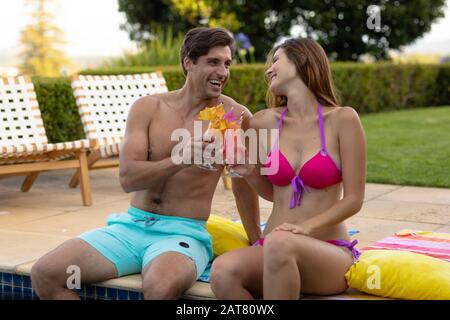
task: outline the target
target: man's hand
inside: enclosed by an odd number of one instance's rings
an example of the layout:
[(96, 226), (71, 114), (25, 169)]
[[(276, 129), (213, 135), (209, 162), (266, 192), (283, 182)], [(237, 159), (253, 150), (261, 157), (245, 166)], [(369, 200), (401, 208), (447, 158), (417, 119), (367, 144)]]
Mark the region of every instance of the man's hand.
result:
[(195, 164), (195, 160), (199, 160), (202, 161), (205, 148), (209, 145), (213, 144), (215, 140), (214, 136), (210, 136), (208, 137), (194, 137), (186, 144), (185, 149), (185, 151), (191, 156), (187, 159), (183, 159), (183, 161), (182, 165), (185, 167), (189, 167)]

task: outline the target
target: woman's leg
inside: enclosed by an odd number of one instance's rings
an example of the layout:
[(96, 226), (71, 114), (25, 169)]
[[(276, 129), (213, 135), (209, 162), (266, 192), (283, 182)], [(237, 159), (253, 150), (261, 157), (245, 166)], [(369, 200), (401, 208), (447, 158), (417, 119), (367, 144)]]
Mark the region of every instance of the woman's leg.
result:
[(329, 243), (306, 236), (298, 234), (294, 234), (288, 231), (273, 231), (265, 238), (264, 249), (264, 299), (299, 299), (300, 292), (321, 295), (329, 295), (341, 293), (347, 289), (347, 284), (344, 276), (353, 262), (353, 257), (350, 251), (346, 248), (339, 247)]
[(258, 246), (253, 247), (248, 247), (228, 252), (220, 256), (214, 260), (211, 271), (211, 286), (212, 290), (218, 299), (252, 299), (262, 297), (263, 289), (263, 248)]

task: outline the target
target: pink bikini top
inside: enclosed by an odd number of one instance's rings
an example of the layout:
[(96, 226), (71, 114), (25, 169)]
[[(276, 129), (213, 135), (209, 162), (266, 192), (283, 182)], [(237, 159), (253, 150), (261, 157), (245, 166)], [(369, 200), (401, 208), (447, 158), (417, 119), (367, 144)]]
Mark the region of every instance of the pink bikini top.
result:
[(280, 186), (292, 185), (292, 192), (290, 204), (291, 209), (301, 204), (301, 194), (303, 189), (308, 192), (307, 186), (317, 189), (322, 189), (336, 184), (342, 181), (341, 171), (327, 151), (326, 147), (322, 111), (322, 107), (319, 102), (318, 107), (318, 120), (320, 129), (321, 143), (321, 148), (316, 155), (307, 161), (301, 168), (297, 176), (294, 170), (279, 148), (279, 137), (283, 119), (288, 109), (286, 107), (280, 118), (278, 128), (278, 134), (275, 139), (271, 152), (269, 152), (267, 161), (265, 167), (269, 167), (275, 161), (279, 161), (278, 171), (274, 174), (267, 174), (267, 178), (273, 185)]

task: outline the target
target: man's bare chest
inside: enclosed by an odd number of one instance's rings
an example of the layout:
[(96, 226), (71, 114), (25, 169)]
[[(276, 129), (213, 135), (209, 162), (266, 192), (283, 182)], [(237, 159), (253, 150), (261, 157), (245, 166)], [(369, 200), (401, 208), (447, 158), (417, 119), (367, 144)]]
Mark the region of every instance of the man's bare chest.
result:
[(149, 129), (149, 142), (150, 160), (157, 161), (166, 158), (171, 155), (172, 152), (175, 147), (180, 144), (185, 144), (194, 137), (201, 138), (207, 127), (207, 123), (198, 120), (184, 121), (175, 119), (171, 119), (171, 121), (160, 121), (151, 125)]

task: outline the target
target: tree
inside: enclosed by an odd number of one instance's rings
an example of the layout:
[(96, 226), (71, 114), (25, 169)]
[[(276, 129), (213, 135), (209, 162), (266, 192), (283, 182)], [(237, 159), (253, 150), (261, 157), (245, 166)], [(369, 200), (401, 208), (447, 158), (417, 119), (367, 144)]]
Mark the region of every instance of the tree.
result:
[(124, 13), (126, 17), (127, 22), (120, 27), (129, 33), (131, 40), (140, 41), (152, 41), (156, 25), (162, 26), (165, 30), (169, 27), (173, 29), (174, 34), (184, 33), (191, 28), (204, 25), (216, 26), (220, 25), (233, 31), (239, 29), (239, 25), (236, 16), (233, 12), (220, 10), (222, 5), (219, 1), (211, 0), (157, 0), (153, 1), (137, 0), (118, 0), (119, 6), (119, 11)]
[(238, 0), (234, 1), (227, 1), (228, 5), (225, 9), (235, 13), (240, 24), (240, 31), (249, 37), (251, 43), (255, 49), (255, 56), (257, 60), (261, 61), (265, 60), (266, 55), (268, 52), (279, 39), (290, 34), (290, 31), (296, 20), (298, 15), (297, 11), (293, 7), (290, 0)]
[(222, 26), (233, 32), (242, 32), (249, 36), (252, 44), (256, 49), (256, 56), (261, 60), (267, 51), (278, 38), (289, 33), (290, 28), (296, 17), (290, 7), (290, 0), (230, 0), (226, 1), (206, 0), (119, 0), (119, 11), (125, 13), (127, 21), (121, 28), (128, 32), (131, 40), (142, 41), (151, 41), (153, 37), (153, 31), (155, 23), (164, 27), (172, 26), (174, 34), (180, 32), (184, 33), (191, 28), (199, 26)]
[(164, 28), (171, 26), (174, 34), (189, 29), (195, 25), (191, 24), (178, 13), (172, 4), (171, 0), (156, 0), (152, 1), (134, 0), (119, 0), (119, 11), (124, 13), (126, 18), (127, 22), (121, 26), (122, 29), (128, 32), (131, 40), (146, 42), (152, 40), (155, 25), (161, 26)]
[(410, 44), (430, 30), (433, 23), (440, 17), (444, 16), (443, 12), (445, 0), (428, 1), (424, 0), (397, 0), (393, 1), (385, 0), (372, 1), (362, 0), (341, 0), (307, 1), (295, 0), (302, 8), (299, 12), (298, 22), (305, 27), (306, 34), (318, 40), (332, 58), (338, 60), (356, 60), (363, 54), (368, 53), (378, 59), (386, 59), (389, 49), (399, 49), (403, 46)]
[(53, 15), (46, 10), (46, 6), (51, 0), (27, 0), (27, 3), (33, 7), (32, 18), (32, 22), (23, 29), (21, 36), (21, 42), (23, 49), (21, 53), (22, 63), (19, 67), (21, 71), (28, 74), (44, 76), (56, 76), (60, 75), (64, 67), (72, 66), (70, 62), (63, 53), (57, 46), (64, 44), (62, 31), (52, 23)]
[(277, 40), (290, 35), (291, 28), (297, 24), (303, 27), (305, 36), (310, 36), (321, 43), (331, 58), (341, 60), (356, 60), (363, 54), (368, 53), (379, 59), (385, 59), (389, 49), (397, 49), (412, 42), (430, 30), (432, 24), (437, 18), (442, 17), (445, 0), (428, 1), (424, 0), (328, 0), (321, 1), (305, 0), (232, 0), (224, 1), (202, 0), (119, 0), (119, 10), (125, 13), (128, 23), (122, 27), (129, 32), (132, 40), (151, 40), (152, 33), (150, 21), (164, 26), (172, 25), (174, 32), (185, 32), (190, 28), (201, 25), (215, 26), (221, 25), (235, 32), (242, 32), (248, 36), (256, 51), (257, 60), (262, 60), (267, 52)]

